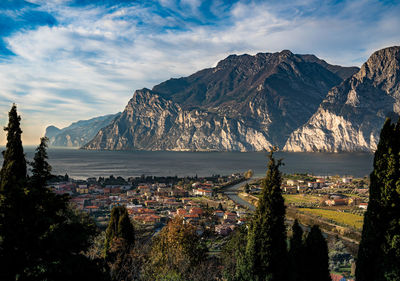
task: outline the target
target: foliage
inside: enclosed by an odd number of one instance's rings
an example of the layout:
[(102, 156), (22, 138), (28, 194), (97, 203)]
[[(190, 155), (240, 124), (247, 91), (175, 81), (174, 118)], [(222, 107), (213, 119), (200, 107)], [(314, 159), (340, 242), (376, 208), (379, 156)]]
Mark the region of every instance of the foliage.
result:
[(0, 274), (0, 280), (70, 280), (77, 277), (84, 278), (92, 277), (101, 280), (104, 276), (97, 264), (82, 254), (90, 245), (90, 239), (98, 232), (95, 224), (87, 216), (77, 213), (69, 207), (68, 197), (56, 195), (46, 188), (45, 184), (50, 175), (51, 167), (47, 162), (46, 139), (41, 139), (41, 143), (37, 149), (32, 166), (32, 177), (28, 180), (26, 176), (26, 161), (24, 157), (21, 139), (20, 118), (17, 114), (15, 104), (9, 114), (9, 123), (6, 128), (7, 134), (7, 144), (2, 168), (0, 172), (1, 176), (0, 205), (0, 261), (1, 265)]
[(375, 153), (374, 162), (374, 169), (370, 176), (370, 185), (369, 189), (370, 195), (369, 204), (364, 219), (364, 226), (358, 254), (356, 273), (356, 280), (363, 281), (400, 280), (400, 170), (400, 123), (392, 124), (390, 119), (387, 119), (381, 131), (379, 144)]
[(111, 215), (108, 226), (106, 230), (106, 235), (104, 251), (104, 255), (107, 256), (109, 250), (112, 246), (113, 241), (116, 239), (123, 239), (127, 246), (131, 246), (134, 244), (135, 238), (134, 228), (130, 220), (127, 210), (124, 206), (114, 206), (111, 212)]
[(304, 268), (305, 266), (305, 246), (303, 242), (303, 231), (296, 218), (293, 224), (292, 229), (292, 236), (290, 239), (289, 250), (289, 254), (292, 277), (292, 281), (300, 281), (305, 280)]
[(224, 278), (229, 281), (236, 280), (236, 274), (237, 270), (236, 265), (237, 267), (238, 260), (243, 259), (245, 254), (247, 239), (247, 230), (245, 226), (241, 226), (237, 228), (232, 233), (228, 242), (225, 246), (222, 251), (222, 262), (224, 266), (223, 273)]
[(306, 238), (305, 243), (305, 256), (304, 263), (305, 261), (304, 272), (304, 276), (306, 276), (308, 281), (331, 281), (329, 269), (329, 265), (328, 250), (326, 241), (323, 236), (318, 226), (314, 225), (311, 229)]
[(246, 179), (250, 179), (253, 175), (254, 174), (253, 170), (250, 169), (244, 173), (244, 176)]
[(279, 168), (282, 161), (276, 161), (273, 157), (273, 152), (270, 152), (268, 167), (266, 178), (262, 182), (262, 190), (258, 206), (249, 225), (248, 235), (245, 258), (239, 259), (237, 267), (239, 280), (266, 280), (270, 281), (279, 280), (287, 280), (288, 271), (286, 265), (282, 261), (287, 260), (286, 229), (284, 224), (285, 216), (285, 211), (284, 200), (281, 193), (281, 187), (282, 180)]
[[(145, 269), (145, 280), (195, 280), (194, 273), (199, 271), (202, 268), (207, 268), (205, 265), (207, 249), (197, 236), (195, 227), (190, 224), (184, 223), (181, 218), (176, 217), (166, 225), (154, 239), (147, 266)], [(201, 273), (205, 281), (211, 275), (204, 272)]]

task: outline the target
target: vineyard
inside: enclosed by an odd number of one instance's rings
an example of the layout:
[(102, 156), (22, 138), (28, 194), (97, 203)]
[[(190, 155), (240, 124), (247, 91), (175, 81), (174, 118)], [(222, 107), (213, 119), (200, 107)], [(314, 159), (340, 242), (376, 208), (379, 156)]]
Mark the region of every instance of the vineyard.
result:
[(363, 222), (363, 216), (346, 212), (342, 212), (334, 210), (317, 209), (309, 208), (299, 208), (298, 211), (305, 213), (309, 213), (330, 221), (333, 223), (341, 225), (348, 226), (352, 227), (358, 230), (362, 230)]

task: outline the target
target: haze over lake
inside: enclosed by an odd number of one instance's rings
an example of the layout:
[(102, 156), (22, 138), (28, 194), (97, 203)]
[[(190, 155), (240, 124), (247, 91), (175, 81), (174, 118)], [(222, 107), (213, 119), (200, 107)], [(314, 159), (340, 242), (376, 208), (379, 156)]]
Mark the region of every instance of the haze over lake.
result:
[[(237, 172), (242, 172), (251, 169), (255, 172), (255, 176), (264, 176), (267, 163), (267, 152), (250, 152), (246, 153), (234, 152), (165, 152), (137, 151), (91, 151), (74, 149), (52, 148), (49, 151), (49, 162), (53, 167), (53, 174), (66, 174), (77, 179), (84, 179), (91, 177), (107, 176), (112, 175), (125, 177), (146, 175), (159, 176), (205, 176), (215, 174), (225, 175)], [(311, 173), (315, 175), (350, 175), (361, 177), (368, 175), (372, 170), (373, 155), (368, 153), (293, 153), (277, 152), (275, 158), (283, 158), (284, 166), (280, 169), (286, 173)], [(25, 151), (28, 160), (33, 159), (34, 147), (26, 147)]]

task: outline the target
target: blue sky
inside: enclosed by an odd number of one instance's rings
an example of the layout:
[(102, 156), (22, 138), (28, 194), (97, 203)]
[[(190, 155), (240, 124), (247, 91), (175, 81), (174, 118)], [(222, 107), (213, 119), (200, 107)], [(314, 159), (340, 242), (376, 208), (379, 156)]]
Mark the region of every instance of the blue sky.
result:
[[(337, 1), (304, 0), (238, 1), (162, 0), (156, 1), (108, 0), (0, 0), (0, 124), (5, 125), (7, 121), (7, 113), (12, 103), (16, 102), (23, 119), (24, 144), (35, 144), (43, 134), (46, 126), (51, 124), (62, 127), (81, 119), (122, 111), (135, 89), (152, 86), (169, 78), (185, 76), (203, 68), (215, 66), (217, 62), (230, 54), (273, 52), (288, 49), (295, 53), (312, 53), (332, 64), (360, 66), (372, 52), (384, 47), (400, 44), (400, 1), (375, 1), (359, 0)], [(4, 143), (5, 135), (0, 131), (0, 144)]]

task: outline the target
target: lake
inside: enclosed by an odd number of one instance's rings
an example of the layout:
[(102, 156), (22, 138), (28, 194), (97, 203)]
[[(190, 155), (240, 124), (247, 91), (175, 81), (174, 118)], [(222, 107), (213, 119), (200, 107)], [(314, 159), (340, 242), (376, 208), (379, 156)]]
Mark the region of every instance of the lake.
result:
[[(214, 174), (226, 175), (237, 172), (243, 172), (249, 169), (254, 171), (255, 176), (264, 176), (267, 165), (267, 153), (263, 152), (163, 152), (137, 151), (91, 151), (62, 148), (49, 148), (49, 162), (53, 167), (53, 174), (66, 174), (77, 179), (84, 179), (91, 177), (107, 176), (112, 175), (125, 177), (146, 175), (161, 176), (196, 176), (206, 176)], [(293, 153), (277, 152), (275, 158), (283, 158), (284, 166), (280, 169), (286, 173), (310, 173), (323, 176), (330, 175), (352, 175), (356, 177), (368, 176), (372, 169), (373, 154), (365, 153)], [(25, 147), (27, 159), (32, 159), (34, 152), (34, 147)]]

